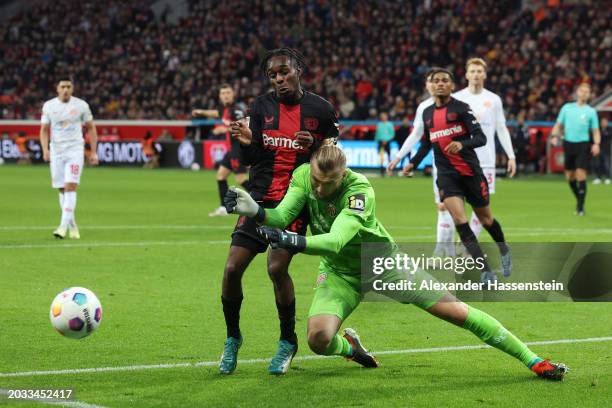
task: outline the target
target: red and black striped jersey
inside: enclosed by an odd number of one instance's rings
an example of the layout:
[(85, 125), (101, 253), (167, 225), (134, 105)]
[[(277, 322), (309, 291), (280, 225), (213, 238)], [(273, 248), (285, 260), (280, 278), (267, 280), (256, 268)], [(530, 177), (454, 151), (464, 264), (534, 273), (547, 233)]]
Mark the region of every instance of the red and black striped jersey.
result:
[[(282, 104), (273, 92), (257, 97), (249, 110), (249, 126), (252, 133), (252, 143), (248, 146), (240, 146), (242, 164), (251, 165), (250, 172), (250, 192), (255, 200), (276, 201), (283, 199), (287, 189), (294, 169), (301, 165), (310, 161), (311, 154), (321, 143), (324, 138), (338, 138), (338, 122), (334, 108), (328, 101), (313, 93), (305, 91), (299, 103), (292, 105)], [(308, 131), (314, 136), (314, 144), (309, 148), (304, 148), (299, 145), (295, 134), (299, 131)]]
[[(229, 127), (231, 122), (241, 120), (245, 118), (246, 114), (242, 108), (238, 104), (234, 104), (229, 106), (224, 106), (220, 105), (217, 109), (222, 122), (224, 126)], [(231, 137), (229, 130), (226, 134), (226, 140), (228, 147), (231, 151), (238, 151), (239, 147), (239, 143), (236, 139)]]
[[(435, 104), (430, 106), (423, 111), (424, 135), (421, 141), (421, 145), (411, 161), (416, 168), (433, 146), (434, 158), (438, 174), (458, 174), (464, 176), (471, 176), (482, 172), (477, 155), (474, 149), (486, 144), (486, 137), (482, 130), (469, 105), (451, 97), (446, 105), (437, 108)], [(453, 141), (460, 142), (463, 147), (457, 154), (450, 154), (444, 150)]]

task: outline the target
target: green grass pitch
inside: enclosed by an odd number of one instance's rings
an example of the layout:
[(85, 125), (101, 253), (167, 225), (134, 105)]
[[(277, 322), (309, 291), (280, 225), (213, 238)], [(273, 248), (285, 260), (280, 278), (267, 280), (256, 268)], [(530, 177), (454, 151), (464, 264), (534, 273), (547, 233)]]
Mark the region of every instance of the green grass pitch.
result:
[[(312, 359), (305, 340), (306, 318), (316, 277), (318, 258), (297, 255), (290, 269), (296, 288), (300, 352), (289, 373), (282, 377), (268, 376), (266, 359), (275, 352), (278, 330), (272, 288), (264, 267), (264, 258), (259, 256), (245, 274), (242, 325), (245, 341), (240, 353), (241, 363), (233, 376), (219, 376), (215, 363), (221, 354), (225, 333), (220, 301), (220, 284), (234, 217), (210, 218), (206, 214), (219, 204), (213, 172), (99, 168), (86, 168), (78, 195), (77, 218), (83, 238), (79, 241), (56, 241), (51, 234), (60, 217), (57, 193), (51, 189), (48, 166), (22, 167), (0, 166), (0, 390), (34, 388), (72, 388), (77, 401), (104, 407), (303, 406), (509, 406), (609, 406), (612, 396), (612, 341), (532, 345), (540, 355), (566, 363), (572, 370), (562, 384), (539, 380), (515, 360), (494, 349), (435, 350), (442, 347), (479, 345), (479, 340), (467, 332), (433, 318), (412, 306), (389, 303), (363, 303), (345, 324), (358, 330), (366, 346), (375, 352), (393, 351), (379, 356), (382, 367), (370, 371), (339, 358)], [(586, 217), (574, 217), (572, 195), (560, 176), (499, 181), (491, 205), (510, 242), (587, 241), (612, 241), (612, 186), (589, 186)], [(526, 342), (612, 336), (612, 317), (610, 303), (499, 303), (478, 305)], [(371, 179), (377, 195), (377, 215), (399, 242), (435, 241), (435, 218), (430, 179), (420, 176), (413, 179)], [(104, 309), (102, 324), (93, 336), (77, 341), (61, 337), (51, 327), (48, 316), (50, 302), (57, 293), (68, 286), (85, 286), (98, 294)], [(10, 373), (50, 371), (110, 367), (111, 371), (6, 376)], [(0, 398), (0, 405), (41, 407), (39, 402), (15, 402)], [(113, 368), (158, 364), (171, 366), (120, 371)], [(427, 348), (431, 351), (392, 353)]]

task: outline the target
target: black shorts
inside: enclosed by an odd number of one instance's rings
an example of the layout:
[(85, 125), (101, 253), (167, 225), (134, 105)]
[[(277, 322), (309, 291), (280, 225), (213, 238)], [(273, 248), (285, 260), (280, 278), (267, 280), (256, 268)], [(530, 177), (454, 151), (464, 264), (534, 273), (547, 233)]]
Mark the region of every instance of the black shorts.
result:
[(384, 150), (390, 158), (391, 157), (390, 148), (390, 141), (378, 141), (378, 151), (379, 153)]
[(481, 172), (471, 176), (462, 176), (458, 174), (438, 174), (436, 182), (439, 190), (440, 198), (441, 203), (445, 198), (452, 197), (463, 197), (472, 207), (479, 208), (489, 205), (489, 187), (485, 176)]
[(564, 164), (566, 170), (575, 170), (576, 168), (583, 169), (588, 169), (591, 158), (590, 147), (590, 142), (570, 142), (564, 141)]
[[(262, 237), (260, 237), (256, 230), (258, 226), (257, 222), (252, 219), (245, 216), (240, 216), (232, 234), (231, 246), (237, 246), (242, 247), (256, 253), (262, 253), (267, 250), (268, 244)], [(286, 226), (285, 230), (296, 233), (300, 235), (305, 235), (309, 221), (309, 215), (307, 206), (306, 205), (298, 216), (290, 225)], [(261, 204), (264, 208), (274, 208), (278, 205), (280, 201), (268, 201)]]
[(241, 162), (238, 154), (231, 151), (227, 151), (223, 158), (218, 164), (230, 170), (236, 174), (240, 174), (247, 173), (247, 168)]

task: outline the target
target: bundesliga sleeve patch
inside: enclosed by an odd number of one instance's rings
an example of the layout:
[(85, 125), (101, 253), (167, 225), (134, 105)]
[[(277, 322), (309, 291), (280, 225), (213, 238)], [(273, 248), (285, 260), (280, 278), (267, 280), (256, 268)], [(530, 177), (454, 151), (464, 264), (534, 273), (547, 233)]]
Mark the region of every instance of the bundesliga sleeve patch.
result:
[(348, 201), (349, 206), (347, 207), (350, 209), (357, 212), (363, 212), (365, 209), (365, 205), (366, 201), (365, 198), (365, 194), (359, 193), (360, 194), (356, 194), (349, 196)]

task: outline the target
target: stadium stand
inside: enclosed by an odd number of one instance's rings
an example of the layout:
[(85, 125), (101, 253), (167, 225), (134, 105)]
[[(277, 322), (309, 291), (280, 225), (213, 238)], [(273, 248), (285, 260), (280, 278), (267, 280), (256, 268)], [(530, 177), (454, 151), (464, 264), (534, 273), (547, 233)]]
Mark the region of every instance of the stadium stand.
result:
[(461, 79), (467, 57), (483, 56), (490, 64), (487, 87), (504, 96), (508, 119), (553, 120), (563, 102), (568, 100), (575, 84), (581, 81), (592, 82), (594, 96), (600, 95), (611, 89), (612, 34), (607, 13), (600, 13), (601, 2), (582, 2), (578, 5), (524, 9), (519, 1), (469, 1), (441, 0), (417, 2), (347, 0), (333, 1), (262, 0), (247, 2), (237, 0), (188, 2), (189, 14), (174, 24), (167, 9), (155, 15), (151, 1), (122, 2), (114, 0), (82, 2), (60, 0), (42, 2), (36, 7), (2, 22), (0, 29), (0, 112), (4, 119), (37, 118), (43, 101), (53, 96), (53, 81), (58, 73), (69, 71), (76, 80), (76, 94), (90, 102), (97, 119), (186, 119), (193, 106), (214, 107), (217, 99), (215, 84), (231, 82), (237, 90), (239, 99), (246, 102), (263, 91), (264, 82), (257, 62), (264, 49), (285, 45), (298, 48), (306, 56), (309, 66), (303, 84), (332, 101), (343, 119), (372, 119), (381, 111), (389, 111), (393, 120), (413, 115), (417, 99), (423, 94), (422, 73), (431, 65), (449, 66)]

